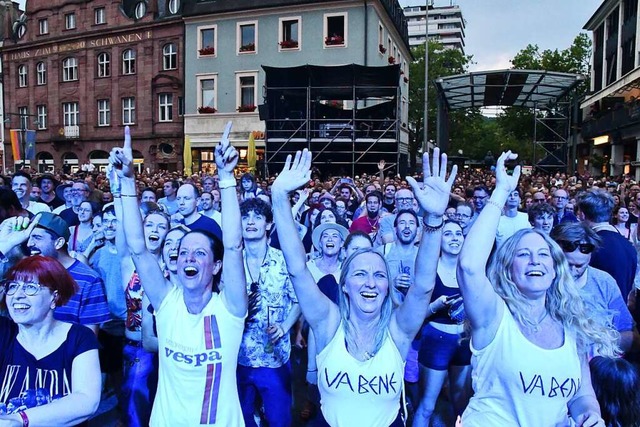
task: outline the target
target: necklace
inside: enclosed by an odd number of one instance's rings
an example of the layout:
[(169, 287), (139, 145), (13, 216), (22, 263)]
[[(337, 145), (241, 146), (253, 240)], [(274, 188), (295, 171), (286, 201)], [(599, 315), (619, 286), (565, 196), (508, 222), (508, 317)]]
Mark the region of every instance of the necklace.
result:
[(531, 325), (532, 330), (536, 333), (540, 331), (540, 326), (541, 324), (548, 315), (548, 311), (546, 309), (545, 312), (541, 318), (538, 321)]
[(261, 276), (261, 268), (265, 261), (268, 252), (268, 248), (267, 248), (263, 257), (262, 261), (259, 266), (258, 274), (258, 278), (257, 281), (254, 280), (247, 262), (246, 251), (245, 253), (244, 262), (246, 269), (247, 273), (248, 273), (251, 285), (257, 286), (259, 284)]
[(375, 221), (372, 224), (372, 222), (368, 216), (366, 217), (371, 229), (371, 232), (376, 232), (378, 228), (379, 218), (380, 217), (376, 217)]

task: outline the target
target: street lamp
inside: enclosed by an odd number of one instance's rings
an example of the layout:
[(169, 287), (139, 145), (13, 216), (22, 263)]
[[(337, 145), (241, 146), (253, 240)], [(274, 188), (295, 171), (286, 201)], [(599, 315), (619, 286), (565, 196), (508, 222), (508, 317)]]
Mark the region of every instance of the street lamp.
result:
[(424, 124), (423, 128), (424, 132), (423, 139), (423, 153), (426, 153), (429, 147), (428, 146), (428, 70), (429, 72), (428, 62), (429, 36), (428, 32), (429, 16), (428, 18), (430, 0), (425, 0), (425, 55), (424, 57), (425, 65), (424, 98)]

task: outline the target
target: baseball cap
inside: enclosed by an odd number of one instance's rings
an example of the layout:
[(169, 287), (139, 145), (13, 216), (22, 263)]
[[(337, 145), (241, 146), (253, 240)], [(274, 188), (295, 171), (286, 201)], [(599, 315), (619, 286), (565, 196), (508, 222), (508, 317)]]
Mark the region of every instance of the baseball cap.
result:
[(42, 212), (36, 215), (35, 221), (37, 221), (37, 227), (43, 228), (56, 234), (57, 236), (62, 237), (68, 242), (70, 236), (69, 227), (66, 221), (65, 221), (59, 216), (55, 214), (48, 212)]

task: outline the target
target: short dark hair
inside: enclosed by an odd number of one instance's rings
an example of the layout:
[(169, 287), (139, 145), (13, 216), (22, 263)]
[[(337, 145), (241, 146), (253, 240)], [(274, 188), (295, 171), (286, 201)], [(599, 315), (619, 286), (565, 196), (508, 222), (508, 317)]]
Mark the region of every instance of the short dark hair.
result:
[(577, 207), (584, 215), (587, 220), (595, 223), (602, 222), (609, 222), (615, 202), (612, 195), (605, 190), (601, 189), (589, 189), (591, 190), (581, 192), (577, 195), (576, 202)]
[(18, 177), (22, 177), (26, 178), (31, 184), (31, 175), (26, 172), (22, 170), (17, 170), (13, 175), (12, 180), (13, 182), (13, 178)]
[(403, 209), (399, 211), (398, 211), (394, 220), (393, 225), (395, 227), (397, 226), (398, 220), (399, 217), (404, 214), (409, 214), (413, 216), (416, 221), (416, 223), (419, 227), (419, 220), (417, 215), (413, 210), (409, 209)]
[(640, 418), (640, 376), (636, 367), (624, 359), (596, 356), (589, 363), (594, 391), (602, 412), (602, 416), (607, 426), (635, 426)]
[(491, 195), (491, 192), (487, 186), (483, 185), (478, 185), (473, 188), (473, 192), (478, 191), (484, 191), (487, 195)]
[(371, 197), (375, 197), (378, 199), (379, 203), (382, 203), (383, 199), (382, 193), (378, 190), (374, 190), (365, 196), (365, 203)]
[(533, 221), (537, 218), (546, 214), (553, 216), (556, 212), (554, 208), (549, 204), (545, 202), (545, 203), (532, 204), (528, 210), (528, 216), (529, 222), (533, 224)]
[(273, 223), (273, 215), (271, 207), (268, 203), (263, 200), (259, 198), (250, 198), (243, 201), (240, 205), (240, 210), (241, 216), (245, 216), (252, 211), (256, 213), (265, 217), (267, 223)]
[[(185, 239), (185, 237), (191, 234), (198, 234), (202, 235), (209, 240), (211, 250), (213, 254), (213, 261), (223, 261), (224, 253), (224, 248), (222, 240), (213, 234), (207, 231), (203, 230), (193, 230), (186, 233), (180, 241), (179, 250), (180, 251), (181, 246)], [(222, 267), (219, 271), (213, 278), (213, 292), (219, 292), (219, 285), (222, 273)]]
[(582, 222), (566, 222), (555, 225), (550, 233), (550, 237), (557, 242), (560, 241), (577, 242), (583, 242), (592, 244), (597, 248), (601, 246), (602, 242), (602, 238), (589, 226)]
[(142, 193), (147, 192), (152, 192), (155, 196), (156, 194), (156, 190), (154, 188), (150, 187), (147, 187), (143, 188), (140, 194), (142, 195)]

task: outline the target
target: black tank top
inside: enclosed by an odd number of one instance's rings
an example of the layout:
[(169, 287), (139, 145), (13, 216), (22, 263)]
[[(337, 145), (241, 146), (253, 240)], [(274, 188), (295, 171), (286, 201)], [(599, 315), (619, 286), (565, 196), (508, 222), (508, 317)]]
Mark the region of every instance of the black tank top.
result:
[[(459, 288), (452, 288), (444, 285), (439, 275), (440, 274), (436, 274), (435, 286), (432, 295), (431, 302), (437, 300), (440, 296), (444, 295), (448, 297), (456, 294), (460, 294)], [(442, 309), (435, 314), (431, 316), (428, 320), (443, 324), (457, 324), (458, 322), (454, 321), (449, 315), (447, 309)]]

